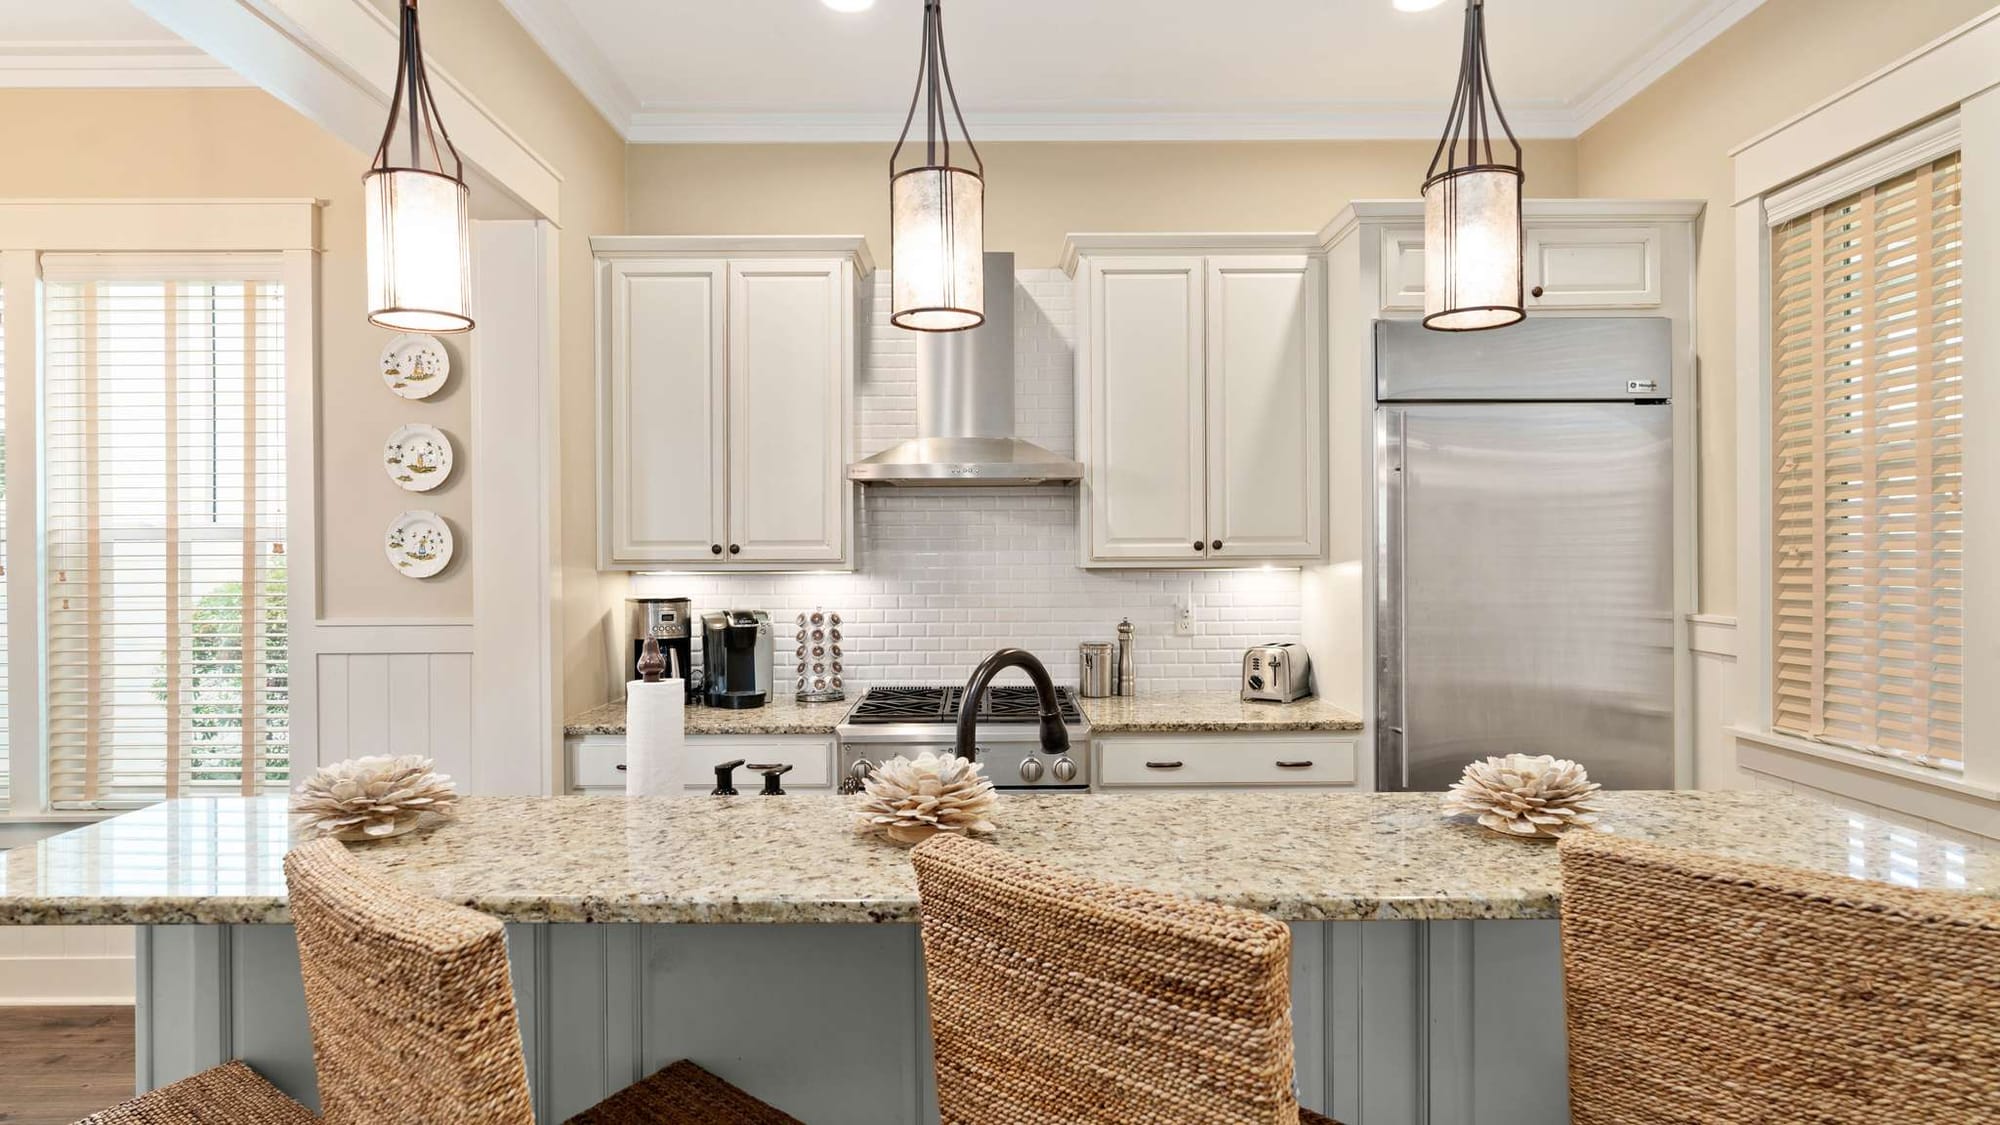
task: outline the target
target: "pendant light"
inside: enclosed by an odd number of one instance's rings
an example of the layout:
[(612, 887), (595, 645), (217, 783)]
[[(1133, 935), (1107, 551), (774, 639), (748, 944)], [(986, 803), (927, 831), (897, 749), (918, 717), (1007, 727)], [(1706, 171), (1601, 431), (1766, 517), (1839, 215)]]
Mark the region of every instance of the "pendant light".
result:
[[(970, 137), (956, 99), (944, 47), (939, 0), (926, 0), (920, 69), (906, 121), (891, 158), (891, 214), (892, 324), (910, 330), (941, 332), (971, 329), (984, 322), (983, 264), (983, 163)], [(924, 115), (923, 163), (898, 171), (898, 160), (907, 143), (921, 103)], [(973, 168), (954, 167), (948, 125), (955, 118), (964, 148), (971, 155)]]
[[(1521, 194), (1523, 181), (1522, 150), (1511, 131), (1491, 83), (1484, 24), (1484, 0), (1467, 0), (1460, 69), (1454, 100), (1422, 189), (1425, 217), (1425, 327), (1443, 331), (1470, 331), (1509, 326), (1524, 318)], [(1489, 109), (1512, 151), (1511, 163), (1495, 156)]]
[[(400, 57), (388, 121), (364, 182), (369, 322), (379, 326), (405, 332), (452, 333), (470, 330), (469, 191), (464, 180), (463, 163), (442, 124), (427, 79), (418, 26), (417, 0), (401, 0)], [(391, 148), (400, 118), (406, 124), (408, 163), (392, 164)]]

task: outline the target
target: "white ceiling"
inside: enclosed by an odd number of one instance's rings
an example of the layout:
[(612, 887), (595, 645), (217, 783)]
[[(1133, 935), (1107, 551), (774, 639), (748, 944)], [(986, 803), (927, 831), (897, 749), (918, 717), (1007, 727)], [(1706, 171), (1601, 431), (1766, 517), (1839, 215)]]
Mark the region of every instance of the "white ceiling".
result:
[[(1422, 14), (1397, 12), (1386, 0), (951, 0), (943, 11), (954, 80), (976, 139), (1256, 139), (1432, 136), (1440, 126), (1456, 72), (1464, 7), (1453, 0)], [(911, 93), (921, 30), (921, 0), (880, 0), (866, 13), (839, 14), (817, 0), (501, 0), (614, 124), (633, 141), (880, 140), (894, 136)], [(1492, 0), (1487, 9), (1494, 78), (1519, 135), (1572, 137), (1755, 8), (1763, 0)]]
[(30, 3), (25, 0), (0, 0), (0, 87), (143, 87), (236, 86), (246, 84), (237, 74), (151, 20), (126, 0), (58, 0)]

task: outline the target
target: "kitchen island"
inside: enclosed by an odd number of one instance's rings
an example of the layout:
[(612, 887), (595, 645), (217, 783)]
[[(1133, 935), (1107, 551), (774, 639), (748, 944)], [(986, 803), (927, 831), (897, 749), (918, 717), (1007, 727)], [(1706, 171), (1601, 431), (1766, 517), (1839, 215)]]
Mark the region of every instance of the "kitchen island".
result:
[[(358, 850), (405, 884), (509, 922), (509, 949), (539, 1111), (554, 1121), (673, 1058), (688, 1056), (812, 1123), (934, 1121), (912, 873), (903, 848), (854, 836), (851, 797), (468, 798), (457, 820)], [(1564, 1047), (1555, 913), (1560, 894), (1554, 850), (1441, 819), (1436, 794), (1010, 795), (994, 843), (1083, 873), (1243, 906), (1293, 923), (1293, 1004), (1302, 1100), (1347, 1122), (1548, 1122), (1564, 1118)], [(311, 1060), (280, 865), (290, 835), (281, 798), (175, 800), (5, 854), (0, 924), (139, 924), (140, 1085), (150, 1087), (236, 1055), (310, 1100)], [(1763, 793), (1612, 793), (1604, 821), (1615, 832), (1824, 871), (1984, 895), (2000, 895), (2000, 855), (1791, 795)]]

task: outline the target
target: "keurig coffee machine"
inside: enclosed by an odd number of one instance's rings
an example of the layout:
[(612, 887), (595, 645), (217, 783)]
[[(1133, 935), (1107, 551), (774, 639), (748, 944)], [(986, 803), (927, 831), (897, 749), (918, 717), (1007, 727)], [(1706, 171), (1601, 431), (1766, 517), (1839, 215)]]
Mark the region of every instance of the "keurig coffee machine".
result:
[(702, 614), (705, 699), (710, 706), (738, 709), (761, 707), (767, 701), (773, 677), (773, 646), (769, 616), (765, 611), (731, 610)]
[(699, 698), (699, 681), (693, 672), (691, 600), (683, 598), (643, 598), (627, 600), (631, 650), (624, 673), (627, 681), (640, 678), (636, 666), (646, 638), (657, 640), (667, 665), (665, 676), (670, 679), (678, 678), (686, 681), (689, 702)]

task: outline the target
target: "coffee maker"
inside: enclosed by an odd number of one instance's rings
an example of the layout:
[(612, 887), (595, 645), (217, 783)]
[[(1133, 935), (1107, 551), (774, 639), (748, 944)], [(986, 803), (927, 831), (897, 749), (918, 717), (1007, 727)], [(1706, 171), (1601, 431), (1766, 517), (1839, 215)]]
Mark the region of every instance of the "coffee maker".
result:
[(773, 682), (773, 644), (769, 614), (763, 611), (729, 610), (702, 614), (705, 699), (709, 706), (736, 709), (758, 708), (766, 703)]
[(692, 664), (692, 625), (691, 600), (684, 598), (641, 598), (627, 600), (629, 633), (631, 649), (624, 675), (626, 680), (640, 679), (636, 665), (647, 639), (657, 640), (666, 664), (666, 677), (685, 679), (688, 701), (698, 699), (699, 688)]

